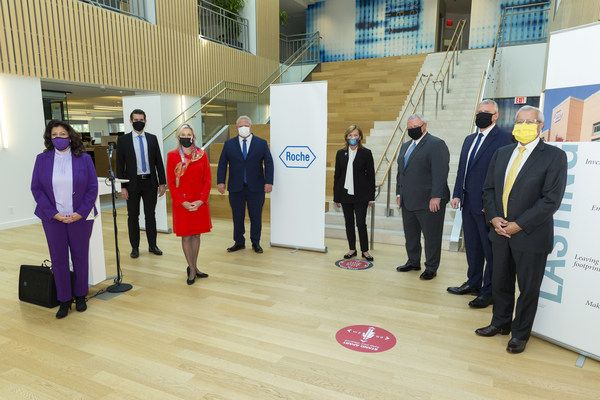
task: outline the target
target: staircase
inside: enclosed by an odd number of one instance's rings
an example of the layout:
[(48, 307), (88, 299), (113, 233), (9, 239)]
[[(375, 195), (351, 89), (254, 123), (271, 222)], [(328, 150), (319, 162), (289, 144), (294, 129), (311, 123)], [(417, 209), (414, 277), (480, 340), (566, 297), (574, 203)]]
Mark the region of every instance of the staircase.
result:
[[(463, 50), (459, 56), (454, 72), (454, 78), (450, 80), (450, 92), (444, 94), (444, 110), (439, 110), (436, 118), (436, 91), (431, 81), (427, 87), (425, 97), (424, 115), (427, 121), (427, 128), (430, 133), (443, 139), (449, 147), (450, 155), (450, 169), (448, 180), (451, 196), (453, 190), (460, 153), (464, 137), (471, 132), (471, 122), (476, 103), (482, 73), (486, 68), (492, 55), (492, 49)], [(396, 205), (395, 187), (397, 168), (396, 160), (390, 172), (391, 176), (390, 210), (392, 215), (386, 217), (387, 179), (382, 187), (374, 208), (375, 216), (374, 242), (405, 245), (400, 211)], [(372, 151), (376, 163), (380, 158), (398, 119), (394, 121), (376, 121), (365, 144)], [(325, 237), (345, 238), (343, 211), (330, 204), (326, 217)], [(432, 53), (427, 56), (417, 77), (412, 86), (417, 86), (421, 74), (433, 74), (432, 80), (436, 77), (445, 53)], [(448, 250), (450, 246), (450, 238), (455, 212), (448, 204), (446, 211), (445, 224), (442, 248)], [(381, 182), (387, 163), (385, 159), (376, 177), (377, 182)], [(405, 128), (412, 107), (411, 105), (399, 127)], [(400, 133), (396, 133), (396, 142), (391, 144), (394, 149), (400, 138)], [(420, 104), (416, 112), (422, 113)], [(370, 215), (367, 222), (370, 227)], [(405, 101), (403, 108), (408, 106)], [(402, 113), (397, 113), (397, 119)]]

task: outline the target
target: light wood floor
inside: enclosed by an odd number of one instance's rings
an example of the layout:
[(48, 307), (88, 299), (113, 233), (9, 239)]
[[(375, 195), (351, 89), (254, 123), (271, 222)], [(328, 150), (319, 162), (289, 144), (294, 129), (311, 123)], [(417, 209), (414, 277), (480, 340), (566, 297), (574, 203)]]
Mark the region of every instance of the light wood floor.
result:
[[(229, 255), (224, 249), (231, 245), (231, 221), (215, 220), (212, 233), (203, 235), (200, 254), (201, 270), (211, 275), (191, 286), (185, 285), (185, 263), (177, 236), (159, 233), (158, 244), (165, 254), (160, 258), (144, 251), (137, 260), (130, 259), (124, 207), (118, 210), (124, 282), (133, 284), (134, 289), (107, 301), (92, 297), (84, 314), (73, 311), (63, 321), (54, 318), (57, 309), (47, 309), (18, 301), (17, 288), (19, 264), (37, 264), (48, 254), (41, 224), (0, 231), (0, 399), (600, 399), (600, 362), (588, 359), (582, 369), (574, 366), (577, 354), (533, 336), (522, 355), (509, 355), (505, 350), (508, 337), (478, 338), (472, 331), (489, 323), (492, 309), (470, 310), (466, 303), (472, 298), (447, 294), (446, 287), (464, 282), (465, 262), (463, 253), (443, 253), (438, 277), (429, 282), (418, 280), (418, 273), (397, 273), (394, 268), (405, 261), (404, 247), (377, 244), (373, 251), (375, 266), (358, 272), (340, 269), (332, 264), (347, 250), (343, 240), (327, 239), (328, 254), (269, 247), (269, 226), (264, 226), (262, 256), (248, 249)], [(336, 343), (335, 332), (348, 325), (373, 325), (392, 332), (398, 341), (395, 347), (385, 352), (369, 354), (349, 350)], [(115, 265), (111, 213), (104, 211), (103, 215), (107, 261), (108, 265)], [(90, 289), (90, 295), (109, 285), (107, 281)], [(108, 267), (108, 275), (115, 274), (115, 267)]]

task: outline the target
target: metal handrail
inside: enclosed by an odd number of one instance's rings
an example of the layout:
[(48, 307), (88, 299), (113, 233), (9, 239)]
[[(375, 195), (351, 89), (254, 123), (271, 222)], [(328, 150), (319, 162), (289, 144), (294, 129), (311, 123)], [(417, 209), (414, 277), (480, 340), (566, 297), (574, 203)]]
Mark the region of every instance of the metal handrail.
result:
[[(271, 79), (269, 77), (258, 86), (251, 88), (255, 90), (240, 89), (230, 86), (231, 82), (221, 81), (207, 92), (208, 93), (214, 90), (220, 85), (225, 85), (218, 92), (211, 97), (208, 101), (201, 105), (199, 109), (188, 116), (184, 121), (185, 123), (192, 119), (208, 105), (210, 104), (222, 94), (226, 91), (231, 91), (250, 94), (258, 96), (262, 94), (290, 68), (303, 55), (320, 39), (320, 37), (317, 31), (311, 41), (305, 47), (300, 54), (293, 56), (293, 60), (289, 63), (287, 67), (278, 73), (276, 77)], [(163, 139), (164, 142), (166, 140), (177, 131), (177, 127), (167, 134)], [(264, 89), (259, 90), (262, 85), (264, 85)], [(174, 121), (177, 117), (167, 124), (168, 125)], [(268, 80), (269, 84), (265, 84)]]
[(501, 37), (504, 33), (504, 29), (506, 17), (509, 13), (514, 13), (514, 10), (526, 8), (530, 8), (539, 6), (543, 6), (547, 7), (539, 11), (549, 11), (549, 7), (550, 3), (544, 2), (539, 2), (537, 3), (527, 4), (515, 6), (506, 7), (501, 14), (496, 35), (495, 40), (492, 57), (491, 65), (494, 66), (496, 58), (498, 47), (500, 47), (500, 43)]
[[(402, 110), (402, 113), (391, 135), (375, 168), (375, 175), (378, 172), (381, 165), (386, 157), (387, 152), (404, 117), (408, 108), (408, 106)], [(424, 77), (427, 77), (426, 83), (422, 86), (425, 87), (432, 74), (422, 74), (418, 82), (408, 95), (407, 100), (407, 105), (412, 103), (415, 94)]]
[[(450, 44), (445, 55), (436, 78), (433, 82), (434, 89), (436, 90), (436, 105), (435, 109), (437, 118), (438, 109), (444, 109), (444, 86), (448, 94), (449, 90), (450, 77), (454, 77), (454, 71), (455, 65), (458, 65), (458, 52), (462, 50), (462, 46), (459, 46), (462, 42), (463, 31), (466, 24), (466, 20), (461, 20), (455, 31)], [(446, 58), (450, 51), (451, 55), (448, 62), (446, 65)], [(439, 94), (441, 90), (441, 105), (439, 101)], [(450, 67), (452, 67), (452, 71), (451, 76), (449, 75)], [(443, 78), (439, 79), (439, 78), (441, 73)], [(455, 37), (457, 41), (453, 41)], [(445, 71), (442, 73), (445, 68)]]
[[(485, 80), (487, 74), (487, 70), (485, 69), (484, 68), (482, 75), (479, 87), (473, 114), (471, 122), (470, 126), (469, 124), (470, 129), (472, 129), (475, 122), (477, 108), (482, 98), (482, 92)], [(488, 65), (489, 67), (489, 62)]]

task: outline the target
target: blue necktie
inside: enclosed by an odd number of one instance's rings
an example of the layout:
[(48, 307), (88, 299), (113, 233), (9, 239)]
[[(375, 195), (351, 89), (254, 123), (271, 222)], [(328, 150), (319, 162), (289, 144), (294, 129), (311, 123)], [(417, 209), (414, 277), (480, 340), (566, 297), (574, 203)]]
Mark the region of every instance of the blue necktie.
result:
[(142, 168), (142, 172), (144, 172), (144, 174), (147, 170), (145, 156), (145, 152), (142, 137), (142, 135), (138, 135), (139, 142), (140, 148), (140, 152)]
[(482, 133), (479, 133), (476, 140), (475, 145), (472, 150), (468, 160), (467, 167), (465, 175), (467, 174), (470, 169), (474, 159), (483, 135)]
[(414, 149), (416, 145), (414, 141), (413, 142), (405, 154), (404, 159), (404, 167), (405, 167), (411, 154)]
[[(243, 157), (245, 161), (247, 158), (247, 140), (245, 139), (243, 139), (243, 145), (242, 147)], [(244, 183), (247, 183), (246, 170), (246, 168), (244, 168)]]

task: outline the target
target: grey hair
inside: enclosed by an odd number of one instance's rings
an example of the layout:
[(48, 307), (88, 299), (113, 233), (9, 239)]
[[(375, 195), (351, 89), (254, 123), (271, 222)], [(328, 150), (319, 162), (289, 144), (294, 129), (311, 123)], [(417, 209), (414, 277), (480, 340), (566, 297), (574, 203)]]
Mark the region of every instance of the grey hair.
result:
[(236, 121), (236, 127), (239, 124), (240, 120), (244, 119), (248, 120), (248, 121), (252, 126), (252, 122), (251, 118), (245, 115), (241, 115), (243, 116), (239, 116)]
[(494, 108), (495, 113), (498, 113), (498, 104), (494, 100), (488, 99), (483, 99), (479, 104), (479, 106), (486, 104), (491, 104), (495, 107)]
[(515, 122), (517, 119), (519, 114), (523, 111), (536, 111), (538, 115), (537, 119), (538, 121), (543, 123), (544, 121), (544, 116), (542, 112), (539, 108), (528, 105), (525, 105), (520, 108), (517, 112), (515, 116)]
[(426, 123), (427, 122), (425, 118), (422, 114), (416, 113), (409, 116), (407, 122), (412, 120), (418, 118), (424, 123)]

